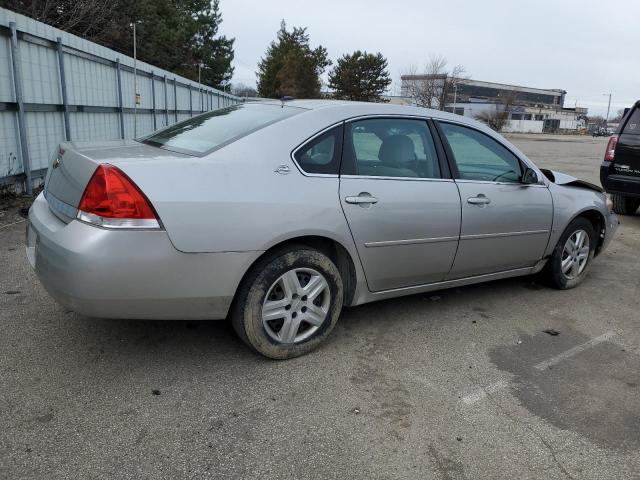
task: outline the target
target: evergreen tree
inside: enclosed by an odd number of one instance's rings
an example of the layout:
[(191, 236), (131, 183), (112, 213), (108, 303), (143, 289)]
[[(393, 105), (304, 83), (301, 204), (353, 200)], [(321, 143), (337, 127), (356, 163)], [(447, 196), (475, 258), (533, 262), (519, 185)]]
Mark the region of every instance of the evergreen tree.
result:
[(285, 96), (291, 96), (297, 98), (319, 98), (321, 83), (320, 74), (332, 63), (328, 59), (326, 50), (322, 45), (312, 50), (309, 44), (309, 36), (306, 32), (306, 28), (295, 27), (289, 32), (283, 19), (280, 29), (277, 34), (277, 40), (272, 42), (268, 48), (264, 58), (259, 62), (257, 75), (258, 79), (258, 92), (261, 97), (278, 98)]
[(338, 60), (336, 65), (329, 75), (329, 87), (335, 91), (336, 98), (359, 101), (376, 102), (384, 101), (381, 96), (390, 84), (391, 79), (387, 69), (387, 61), (381, 53), (371, 54), (365, 52), (357, 51), (350, 55), (346, 54)]

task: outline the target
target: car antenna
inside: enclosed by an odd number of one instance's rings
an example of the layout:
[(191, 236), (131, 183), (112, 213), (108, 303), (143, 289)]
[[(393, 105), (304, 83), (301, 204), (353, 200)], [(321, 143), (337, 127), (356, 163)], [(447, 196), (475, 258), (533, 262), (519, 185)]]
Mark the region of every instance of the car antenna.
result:
[(282, 102), (281, 106), (283, 109), (285, 101), (290, 101), (295, 99), (294, 97), (290, 96), (282, 96), (281, 98), (281, 102)]

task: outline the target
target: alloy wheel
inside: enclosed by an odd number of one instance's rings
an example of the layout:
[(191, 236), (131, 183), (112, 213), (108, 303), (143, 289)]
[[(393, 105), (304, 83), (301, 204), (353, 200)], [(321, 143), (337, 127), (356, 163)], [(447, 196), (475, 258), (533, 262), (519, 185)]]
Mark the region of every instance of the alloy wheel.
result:
[(262, 322), (265, 330), (271, 339), (279, 343), (299, 343), (311, 337), (323, 324), (327, 317), (331, 302), (331, 294), (328, 282), (322, 274), (315, 270), (308, 268), (296, 268), (288, 271), (279, 277), (271, 286), (268, 291), (262, 306)]
[(589, 236), (585, 230), (580, 229), (574, 232), (567, 240), (562, 253), (561, 262), (561, 269), (566, 278), (573, 279), (579, 276), (584, 270), (588, 262), (590, 250), (590, 245)]

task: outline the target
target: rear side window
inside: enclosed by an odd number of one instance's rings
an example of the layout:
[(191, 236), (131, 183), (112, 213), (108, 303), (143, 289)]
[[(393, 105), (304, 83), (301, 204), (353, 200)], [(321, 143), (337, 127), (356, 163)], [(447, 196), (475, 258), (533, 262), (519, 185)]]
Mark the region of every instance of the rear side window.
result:
[(640, 108), (636, 107), (631, 115), (628, 120), (626, 124), (622, 133), (625, 134), (636, 134), (640, 135)]
[(333, 174), (337, 175), (339, 171), (342, 146), (342, 136), (343, 126), (338, 126), (316, 137), (298, 149), (294, 155), (295, 159), (302, 170), (307, 173), (322, 174)]
[(388, 177), (441, 178), (441, 174), (435, 147), (426, 120), (394, 118), (382, 118), (380, 119), (368, 119), (350, 122), (345, 133), (345, 164), (342, 173), (365, 176)]
[(248, 103), (233, 106), (202, 114), (171, 126), (142, 139), (143, 143), (187, 154), (201, 156), (269, 125), (304, 111), (304, 109), (274, 105)]

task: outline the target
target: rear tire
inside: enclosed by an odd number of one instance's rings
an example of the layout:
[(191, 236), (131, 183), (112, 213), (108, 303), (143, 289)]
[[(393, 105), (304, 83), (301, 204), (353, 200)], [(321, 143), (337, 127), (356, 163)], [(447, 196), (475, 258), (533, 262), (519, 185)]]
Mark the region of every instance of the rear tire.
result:
[(640, 198), (630, 197), (619, 194), (612, 194), (611, 196), (613, 204), (613, 209), (615, 213), (623, 215), (631, 215), (635, 213), (640, 206)]
[(552, 287), (563, 290), (573, 288), (580, 284), (586, 276), (589, 265), (594, 256), (597, 239), (593, 225), (589, 220), (583, 217), (578, 217), (571, 222), (561, 236), (543, 272)]
[(317, 348), (329, 335), (337, 322), (343, 303), (343, 282), (337, 267), (324, 253), (307, 246), (296, 245), (273, 253), (253, 267), (241, 285), (231, 311), (232, 324), (239, 337), (254, 350), (270, 359), (286, 359), (303, 355)]

